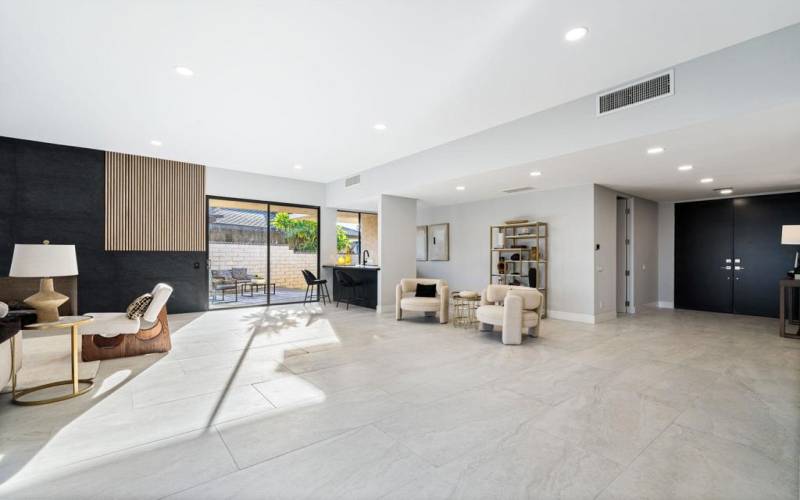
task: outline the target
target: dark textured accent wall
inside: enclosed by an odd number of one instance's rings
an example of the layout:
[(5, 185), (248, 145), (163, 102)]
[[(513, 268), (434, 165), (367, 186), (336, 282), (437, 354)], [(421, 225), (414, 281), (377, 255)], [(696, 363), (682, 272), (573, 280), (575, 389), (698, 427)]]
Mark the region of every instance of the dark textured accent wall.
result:
[(103, 151), (57, 145), (0, 137), (0, 275), (8, 276), (14, 243), (38, 243), (46, 239), (55, 244), (75, 244), (79, 267), (78, 288), (80, 312), (122, 311), (135, 297), (150, 290), (159, 280), (168, 283), (176, 289), (168, 304), (170, 313), (201, 311), (207, 309), (206, 252), (112, 252), (104, 250), (104, 214), (105, 172)]

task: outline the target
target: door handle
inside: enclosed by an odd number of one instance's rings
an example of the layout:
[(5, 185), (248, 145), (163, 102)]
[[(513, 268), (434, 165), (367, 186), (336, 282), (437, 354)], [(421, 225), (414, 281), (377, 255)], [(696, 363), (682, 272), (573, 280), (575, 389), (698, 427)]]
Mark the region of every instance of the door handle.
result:
[(729, 265), (725, 266), (720, 266), (720, 269), (723, 270), (730, 270), (733, 268)]
[(742, 266), (737, 266), (739, 265), (735, 266), (734, 265), (734, 270), (738, 271), (740, 270), (744, 270), (744, 267)]

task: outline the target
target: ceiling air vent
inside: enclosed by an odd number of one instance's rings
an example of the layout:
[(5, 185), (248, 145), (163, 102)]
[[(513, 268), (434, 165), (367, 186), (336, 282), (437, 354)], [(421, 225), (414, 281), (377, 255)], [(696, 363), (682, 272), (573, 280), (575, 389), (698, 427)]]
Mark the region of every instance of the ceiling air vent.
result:
[(345, 187), (350, 187), (356, 185), (360, 183), (360, 175), (355, 175), (345, 179)]
[(600, 116), (625, 108), (669, 96), (674, 94), (674, 71), (670, 70), (664, 73), (638, 81), (624, 87), (612, 90), (603, 94), (597, 96), (597, 115)]
[(534, 190), (534, 187), (526, 186), (524, 187), (511, 188), (502, 190), (502, 192), (509, 194), (517, 193), (527, 191)]

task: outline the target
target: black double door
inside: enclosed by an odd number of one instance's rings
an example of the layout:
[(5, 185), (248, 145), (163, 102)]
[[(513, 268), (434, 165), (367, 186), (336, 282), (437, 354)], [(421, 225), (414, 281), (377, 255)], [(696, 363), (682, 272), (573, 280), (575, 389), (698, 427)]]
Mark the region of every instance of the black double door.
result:
[(774, 317), (778, 316), (778, 282), (793, 265), (796, 247), (781, 245), (781, 225), (800, 224), (800, 193), (783, 194), (675, 204), (675, 306), (679, 308)]

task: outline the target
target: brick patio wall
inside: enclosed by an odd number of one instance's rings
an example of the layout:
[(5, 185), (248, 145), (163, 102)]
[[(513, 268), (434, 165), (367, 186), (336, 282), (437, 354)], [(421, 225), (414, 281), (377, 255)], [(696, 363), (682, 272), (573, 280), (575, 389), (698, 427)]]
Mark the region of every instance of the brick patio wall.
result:
[[(266, 278), (267, 248), (262, 245), (251, 245), (228, 243), (218, 243), (210, 242), (209, 247), (209, 255), (211, 270), (228, 270), (232, 268), (247, 268), (248, 274), (258, 274)], [(301, 273), (301, 269), (309, 269), (316, 274), (316, 253), (302, 253), (291, 250), (285, 245), (278, 245), (270, 248), (272, 262), (271, 281), (279, 287), (305, 289), (306, 285)]]

